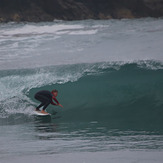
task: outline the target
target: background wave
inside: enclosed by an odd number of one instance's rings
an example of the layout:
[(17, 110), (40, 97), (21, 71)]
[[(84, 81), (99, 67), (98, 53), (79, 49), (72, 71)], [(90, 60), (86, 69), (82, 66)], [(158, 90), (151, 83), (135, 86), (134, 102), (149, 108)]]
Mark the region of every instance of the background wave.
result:
[[(162, 128), (163, 118), (163, 90), (163, 67), (162, 63), (151, 61), (141, 61), (132, 63), (114, 62), (87, 64), (85, 64), (54, 66), (42, 68), (18, 70), (5, 70), (1, 71), (0, 80), (1, 93), (0, 94), (0, 123), (20, 123), (28, 121), (31, 119), (31, 111), (37, 104), (33, 97), (36, 92), (42, 89), (51, 90), (55, 88), (59, 90), (58, 100), (64, 105), (64, 109), (58, 109), (58, 113), (62, 115), (61, 121), (103, 121), (108, 123), (111, 125), (131, 125), (155, 127)], [(54, 108), (50, 106), (48, 111), (53, 112)]]
[(163, 61), (162, 48), (163, 36), (163, 19), (145, 18), (143, 19), (134, 19), (130, 20), (126, 19), (120, 20), (96, 20), (74, 21), (45, 22), (39, 23), (8, 23), (0, 24), (0, 70), (32, 68), (67, 64), (90, 63), (118, 61), (131, 62), (138, 60), (154, 60)]

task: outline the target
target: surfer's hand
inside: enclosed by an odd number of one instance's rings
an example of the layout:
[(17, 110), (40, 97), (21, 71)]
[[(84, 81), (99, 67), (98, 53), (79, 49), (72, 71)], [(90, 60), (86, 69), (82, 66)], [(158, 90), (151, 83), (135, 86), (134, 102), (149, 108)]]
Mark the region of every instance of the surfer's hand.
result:
[(60, 104), (57, 105), (63, 108), (64, 107)]

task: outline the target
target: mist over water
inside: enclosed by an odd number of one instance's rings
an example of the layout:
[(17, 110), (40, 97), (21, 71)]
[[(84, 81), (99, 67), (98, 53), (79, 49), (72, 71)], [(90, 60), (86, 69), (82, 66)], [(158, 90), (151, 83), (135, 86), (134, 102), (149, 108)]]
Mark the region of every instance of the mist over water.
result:
[[(0, 135), (0, 158), (4, 161), (8, 161), (14, 157), (14, 162), (23, 162), (29, 156), (40, 162), (45, 160), (37, 157), (41, 155), (46, 158), (50, 156), (58, 155), (58, 162), (66, 162), (66, 158), (70, 158), (67, 162), (86, 161), (91, 162), (107, 162), (109, 156), (112, 162), (127, 162), (144, 160), (144, 162), (162, 162), (163, 130), (163, 61), (163, 49), (162, 45), (163, 39), (163, 19), (144, 18), (146, 19), (96, 21), (92, 20), (67, 22), (63, 21), (59, 21), (46, 23), (10, 23), (0, 24)], [(55, 88), (59, 90), (58, 100), (65, 107), (62, 109), (58, 107), (49, 106), (47, 110), (53, 114), (56, 110), (58, 113), (50, 118), (42, 118), (33, 116), (32, 110), (39, 104), (34, 98), (34, 94), (40, 90), (51, 90)], [(145, 154), (137, 158), (136, 151)], [(112, 157), (114, 154), (123, 156), (119, 158)], [(91, 156), (96, 159), (91, 161)], [(61, 154), (62, 160), (58, 154)], [(72, 158), (71, 153), (74, 154)]]

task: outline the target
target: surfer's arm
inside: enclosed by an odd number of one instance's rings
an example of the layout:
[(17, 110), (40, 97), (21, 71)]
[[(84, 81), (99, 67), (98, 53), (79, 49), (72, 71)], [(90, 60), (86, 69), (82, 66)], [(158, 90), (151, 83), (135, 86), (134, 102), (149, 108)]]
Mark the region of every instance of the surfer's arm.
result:
[(59, 105), (57, 104), (52, 101), (51, 100), (51, 104), (54, 105)]
[[(52, 100), (53, 98), (52, 103), (54, 105), (59, 105), (57, 106), (63, 107), (58, 101), (55, 97), (52, 97)], [(56, 103), (53, 102), (53, 100), (55, 101)]]
[[(59, 104), (58, 100), (54, 97), (52, 97), (52, 99), (51, 104), (54, 105), (59, 105)], [(55, 104), (53, 101), (53, 100), (56, 102)]]
[[(58, 104), (55, 105), (59, 105), (59, 104), (58, 100), (54, 97), (51, 98)], [(54, 103), (54, 102), (53, 101), (53, 103)]]

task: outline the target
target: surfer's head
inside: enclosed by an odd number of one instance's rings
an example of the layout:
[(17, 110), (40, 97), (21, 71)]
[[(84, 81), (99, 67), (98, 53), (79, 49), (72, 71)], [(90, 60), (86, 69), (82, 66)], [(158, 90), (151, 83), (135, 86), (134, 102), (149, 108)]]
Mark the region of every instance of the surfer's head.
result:
[(56, 98), (58, 94), (58, 90), (54, 89), (54, 91), (53, 89), (51, 93), (52, 93)]

